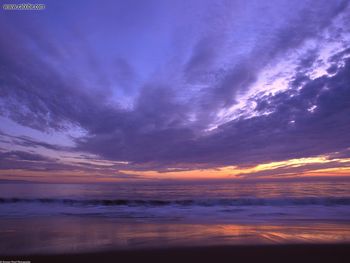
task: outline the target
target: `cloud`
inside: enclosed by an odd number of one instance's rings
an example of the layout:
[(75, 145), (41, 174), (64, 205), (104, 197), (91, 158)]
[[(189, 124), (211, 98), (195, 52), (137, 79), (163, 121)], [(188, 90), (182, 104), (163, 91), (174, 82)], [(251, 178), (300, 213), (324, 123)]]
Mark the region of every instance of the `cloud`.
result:
[[(331, 77), (325, 76), (306, 82), (300, 90), (291, 90), (273, 95), (256, 99), (258, 110), (272, 112), (271, 114), (245, 119), (237, 119), (223, 125), (211, 134), (197, 137), (188, 129), (157, 129), (144, 133), (134, 131), (123, 139), (115, 136), (107, 137), (100, 136), (92, 137), (85, 141), (80, 141), (80, 147), (90, 147), (88, 149), (108, 158), (125, 159), (137, 162), (159, 162), (168, 165), (175, 163), (210, 163), (214, 166), (275, 161), (293, 158), (299, 158), (344, 151), (349, 147), (350, 141), (347, 135), (350, 131), (350, 125), (347, 117), (350, 113), (350, 91), (348, 87), (350, 71), (350, 62), (347, 58), (345, 66), (339, 70), (337, 74)], [(121, 146), (115, 148), (117, 137)], [(309, 110), (314, 107), (314, 111)]]
[(36, 148), (40, 147), (51, 150), (58, 151), (69, 151), (74, 150), (70, 147), (62, 146), (44, 142), (42, 141), (35, 140), (29, 137), (25, 136), (13, 136), (0, 131), (0, 136), (1, 142), (5, 143), (7, 145), (11, 145), (21, 146), (29, 148)]
[[(103, 164), (93, 163), (85, 158), (84, 161), (77, 161), (69, 163), (63, 162), (58, 158), (51, 158), (36, 153), (23, 151), (0, 151), (0, 171), (6, 171), (0, 174), (8, 178), (12, 178), (17, 175), (24, 179), (28, 179), (45, 180), (46, 173), (44, 176), (40, 173), (45, 172), (55, 173), (59, 182), (62, 178), (66, 178), (67, 174), (74, 177), (74, 173), (78, 173), (78, 176), (92, 177), (96, 179), (100, 178), (119, 179), (142, 179), (142, 177), (136, 174), (128, 173), (128, 174), (118, 171), (123, 165), (117, 164)], [(35, 172), (34, 174), (30, 172)]]
[[(319, 38), (321, 33), (347, 8), (348, 1), (330, 1), (294, 3), (293, 2), (251, 3), (248, 9), (239, 2), (233, 2), (228, 6), (221, 2), (215, 5), (210, 2), (192, 3), (193, 11), (181, 13), (182, 3), (175, 9), (154, 3), (147, 10), (157, 15), (152, 21), (144, 21), (148, 16), (141, 8), (133, 9), (133, 4), (117, 3), (111, 7), (120, 7), (122, 18), (119, 25), (111, 15), (110, 10), (93, 11), (95, 5), (87, 6), (85, 15), (97, 15), (96, 24), (91, 24), (90, 19), (78, 22), (70, 15), (64, 23), (76, 25), (72, 30), (60, 31), (54, 26), (59, 16), (54, 16), (49, 24), (47, 18), (38, 18), (29, 23), (30, 18), (22, 17), (13, 24), (13, 18), (8, 16), (1, 18), (0, 59), (5, 66), (0, 67), (0, 113), (23, 125), (47, 132), (69, 129), (73, 125), (80, 127), (87, 134), (75, 139), (75, 148), (68, 148), (35, 141), (27, 137), (13, 138), (13, 143), (26, 147), (41, 147), (55, 151), (73, 151), (90, 153), (111, 161), (126, 161), (135, 169), (155, 168), (161, 170), (177, 165), (184, 169), (195, 167), (215, 167), (225, 165), (243, 165), (340, 152), (344, 152), (350, 145), (348, 137), (350, 130), (348, 119), (350, 109), (349, 72), (348, 47), (330, 58), (329, 75), (313, 78), (310, 71), (317, 62), (321, 48), (317, 47), (308, 52), (307, 56), (297, 62), (296, 72), (286, 90), (272, 94), (257, 95), (249, 100), (255, 103), (254, 116), (247, 118), (233, 118), (209, 132), (207, 128), (217, 119), (220, 111), (238, 104), (239, 95), (247, 93), (265, 69), (289, 56), (309, 40)], [(67, 165), (51, 160), (27, 159), (40, 157), (17, 152), (4, 153), (2, 167), (18, 167), (22, 169), (89, 169), (80, 165)], [(184, 42), (177, 45), (168, 43), (174, 38), (165, 38), (168, 31)], [(172, 13), (180, 18), (170, 23), (165, 14)], [(191, 22), (196, 24), (183, 31), (178, 30)], [(124, 99), (130, 101), (128, 108), (123, 106)], [(59, 12), (70, 12), (61, 5)], [(260, 15), (263, 10), (268, 10), (265, 17)], [(88, 24), (92, 26), (89, 31), (84, 30)], [(218, 15), (208, 15), (211, 10)], [(122, 35), (129, 41), (124, 43)], [(132, 19), (127, 15), (129, 11), (132, 15)], [(197, 15), (191, 18), (193, 12)]]
[(50, 158), (34, 153), (27, 152), (21, 151), (9, 151), (5, 152), (0, 152), (0, 170), (18, 170), (41, 171), (66, 170), (71, 168), (70, 166), (59, 163), (57, 160)]

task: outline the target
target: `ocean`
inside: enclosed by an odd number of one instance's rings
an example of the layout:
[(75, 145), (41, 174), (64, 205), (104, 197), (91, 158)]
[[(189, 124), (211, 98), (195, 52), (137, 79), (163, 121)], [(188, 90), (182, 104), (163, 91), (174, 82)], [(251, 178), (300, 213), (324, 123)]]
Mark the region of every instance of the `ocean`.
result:
[(111, 249), (132, 249), (140, 247), (180, 246), (236, 244), (280, 244), (303, 243), (350, 243), (350, 180), (343, 179), (332, 180), (323, 180), (260, 182), (209, 182), (146, 182), (124, 183), (74, 184), (17, 183), (0, 183), (0, 254), (61, 253), (96, 251)]

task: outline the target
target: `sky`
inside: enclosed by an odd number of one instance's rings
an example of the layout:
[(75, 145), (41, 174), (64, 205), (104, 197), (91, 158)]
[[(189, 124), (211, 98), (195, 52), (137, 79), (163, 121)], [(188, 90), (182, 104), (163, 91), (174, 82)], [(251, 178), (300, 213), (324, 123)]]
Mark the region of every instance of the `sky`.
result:
[(45, 10), (0, 10), (0, 180), (20, 180), (50, 182), (101, 182), (175, 179), (221, 179), (294, 178), (316, 176), (350, 177), (350, 0), (273, 0), (269, 1), (251, 0), (181, 0), (177, 1), (147, 0), (68, 1), (41, 0), (32, 3), (45, 3)]

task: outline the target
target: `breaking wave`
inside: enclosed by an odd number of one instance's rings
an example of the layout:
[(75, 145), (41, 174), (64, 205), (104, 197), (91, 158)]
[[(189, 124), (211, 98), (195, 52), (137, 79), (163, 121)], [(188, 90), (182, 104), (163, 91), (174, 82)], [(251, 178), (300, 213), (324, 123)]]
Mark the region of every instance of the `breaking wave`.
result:
[(327, 206), (346, 205), (350, 205), (350, 197), (334, 197), (317, 198), (310, 197), (308, 198), (272, 198), (268, 199), (260, 198), (246, 198), (224, 199), (194, 199), (172, 200), (163, 200), (119, 199), (66, 199), (44, 198), (0, 198), (0, 204), (19, 203), (31, 203), (54, 204), (61, 204), (71, 206), (143, 206), (147, 207), (158, 206), (297, 206), (316, 205)]

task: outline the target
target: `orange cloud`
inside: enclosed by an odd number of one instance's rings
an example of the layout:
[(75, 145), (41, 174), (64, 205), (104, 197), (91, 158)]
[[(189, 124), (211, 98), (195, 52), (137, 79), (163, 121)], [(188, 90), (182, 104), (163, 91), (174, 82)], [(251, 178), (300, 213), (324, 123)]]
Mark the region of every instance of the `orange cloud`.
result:
[(161, 171), (151, 170), (147, 171), (129, 170), (111, 170), (91, 171), (83, 170), (61, 171), (32, 171), (15, 169), (9, 170), (0, 170), (0, 179), (11, 180), (44, 181), (42, 182), (113, 182), (139, 180), (153, 180), (172, 179), (177, 180), (230, 179), (270, 178), (300, 177), (321, 176), (350, 176), (350, 158), (336, 159), (329, 158), (328, 156), (318, 156), (316, 157), (293, 159), (283, 161), (260, 164), (250, 167), (228, 166), (216, 168), (185, 170), (181, 170), (169, 168), (165, 171)]

